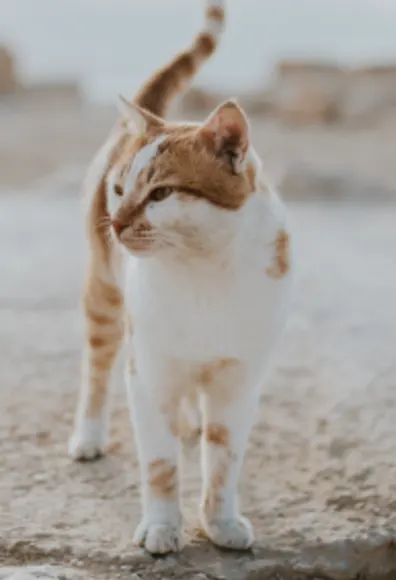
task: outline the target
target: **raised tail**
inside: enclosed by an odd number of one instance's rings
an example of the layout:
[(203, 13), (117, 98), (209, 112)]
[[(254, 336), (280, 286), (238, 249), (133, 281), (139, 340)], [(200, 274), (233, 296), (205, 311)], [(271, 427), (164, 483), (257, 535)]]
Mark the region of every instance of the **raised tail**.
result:
[(164, 117), (169, 104), (176, 95), (181, 92), (196, 74), (203, 63), (210, 57), (217, 47), (218, 41), (224, 26), (225, 14), (224, 5), (226, 0), (205, 0), (206, 5), (205, 16), (205, 25), (203, 29), (198, 35), (190, 48), (180, 53), (169, 63), (155, 73), (140, 90), (134, 100), (136, 104), (160, 117)]

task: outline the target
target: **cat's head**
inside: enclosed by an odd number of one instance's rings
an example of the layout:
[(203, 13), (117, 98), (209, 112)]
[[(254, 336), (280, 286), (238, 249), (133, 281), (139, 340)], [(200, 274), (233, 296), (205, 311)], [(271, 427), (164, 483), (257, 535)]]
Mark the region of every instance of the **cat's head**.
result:
[(215, 251), (232, 238), (237, 229), (241, 210), (256, 188), (256, 176), (258, 172), (258, 162), (252, 151), (248, 121), (240, 107), (233, 101), (227, 101), (218, 107), (203, 124), (169, 124), (121, 98), (122, 113), (125, 125), (133, 136), (110, 171), (107, 180), (107, 202), (114, 236), (134, 255), (148, 256), (161, 251), (169, 251), (179, 255), (189, 252), (197, 255)]

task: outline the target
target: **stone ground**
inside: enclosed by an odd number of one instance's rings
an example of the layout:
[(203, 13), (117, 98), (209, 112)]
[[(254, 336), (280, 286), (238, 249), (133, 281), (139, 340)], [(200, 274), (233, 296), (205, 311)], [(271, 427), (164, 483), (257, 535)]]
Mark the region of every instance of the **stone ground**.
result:
[(290, 204), (298, 263), (293, 306), (288, 326), (271, 370), (247, 457), (241, 489), (243, 511), (253, 519), (257, 534), (256, 548), (250, 555), (222, 555), (195, 533), (199, 480), (194, 460), (186, 463), (184, 483), (188, 532), (192, 537), (183, 557), (154, 560), (131, 547), (131, 536), (139, 514), (137, 464), (122, 386), (116, 387), (110, 453), (104, 460), (91, 464), (73, 464), (66, 455), (66, 443), (71, 427), (78, 385), (81, 324), (78, 303), (82, 269), (82, 233), (79, 199), (66, 191), (26, 195), (14, 193), (0, 197), (1, 280), (0, 293), (0, 349), (1, 354), (0, 429), (2, 445), (0, 460), (0, 545), (5, 563), (55, 561), (98, 573), (115, 567), (110, 577), (123, 577), (122, 564), (144, 574), (158, 572), (160, 577), (191, 577), (197, 572), (207, 573), (210, 578), (267, 578), (264, 571), (279, 570), (279, 578), (293, 577), (292, 571), (301, 569), (300, 577), (355, 578), (381, 578), (381, 566), (396, 575), (395, 516), (396, 365), (394, 357), (396, 334), (395, 284), (396, 208), (380, 206)]
[[(131, 536), (139, 517), (138, 470), (121, 378), (115, 387), (111, 443), (108, 456), (94, 464), (75, 464), (66, 456), (67, 440), (71, 430), (78, 386), (81, 336), (81, 319), (78, 303), (83, 271), (83, 237), (80, 204), (74, 183), (68, 184), (64, 174), (59, 184), (56, 179), (21, 193), (3, 185), (0, 207), (0, 579), (139, 579), (322, 580), (391, 580), (396, 578), (396, 364), (395, 355), (396, 333), (396, 206), (381, 204), (290, 202), (290, 211), (297, 262), (294, 298), (289, 322), (271, 368), (250, 444), (241, 485), (241, 500), (244, 513), (252, 519), (258, 539), (253, 551), (246, 554), (221, 552), (210, 545), (199, 533), (196, 511), (200, 479), (194, 458), (185, 462), (184, 489), (188, 544), (181, 556), (155, 559), (131, 546)], [(20, 150), (28, 152), (35, 146), (42, 155), (45, 139), (47, 169), (55, 166), (60, 149), (40, 121), (35, 126), (19, 123), (19, 134), (31, 135)], [(68, 124), (61, 116), (57, 132), (59, 141)], [(71, 161), (85, 161), (86, 147), (80, 142), (81, 151)]]

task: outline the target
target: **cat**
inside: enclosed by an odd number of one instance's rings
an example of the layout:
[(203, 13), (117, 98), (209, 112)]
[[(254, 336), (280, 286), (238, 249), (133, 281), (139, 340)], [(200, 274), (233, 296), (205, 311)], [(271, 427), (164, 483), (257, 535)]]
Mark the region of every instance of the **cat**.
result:
[(235, 99), (221, 103), (203, 123), (171, 123), (164, 120), (168, 105), (214, 51), (223, 28), (225, 8), (222, 0), (206, 1), (206, 25), (189, 50), (182, 52), (150, 79), (131, 102), (119, 96), (120, 119), (89, 168), (85, 181), (88, 252), (87, 272), (83, 304), (86, 327), (81, 387), (74, 431), (69, 443), (69, 454), (76, 460), (96, 459), (106, 448), (109, 380), (119, 351), (125, 347), (127, 389), (141, 472), (142, 519), (133, 540), (152, 553), (178, 552), (183, 546), (182, 517), (179, 499), (178, 448), (180, 442), (200, 440), (203, 485), (200, 512), (203, 530), (214, 544), (233, 549), (250, 549), (255, 538), (250, 522), (239, 513), (237, 491), (239, 476), (260, 395), (268, 360), (286, 321), (290, 298), (292, 258), (284, 204), (261, 175), (261, 164), (251, 142), (249, 120)]

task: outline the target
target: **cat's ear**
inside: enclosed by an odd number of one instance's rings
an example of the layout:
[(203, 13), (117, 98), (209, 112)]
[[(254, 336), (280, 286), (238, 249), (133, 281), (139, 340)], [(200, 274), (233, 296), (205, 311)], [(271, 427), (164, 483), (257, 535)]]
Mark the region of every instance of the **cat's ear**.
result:
[(250, 130), (248, 121), (245, 114), (235, 100), (229, 100), (219, 105), (210, 115), (204, 123), (199, 132), (205, 139), (209, 139), (214, 146), (216, 155), (223, 157), (230, 162), (235, 173), (241, 173), (246, 169), (247, 161), (247, 155), (250, 144)]
[(129, 131), (134, 134), (138, 135), (146, 133), (150, 129), (157, 129), (163, 127), (164, 124), (162, 120), (148, 111), (131, 102), (130, 102), (121, 95), (119, 95), (117, 103), (119, 112), (125, 120)]

